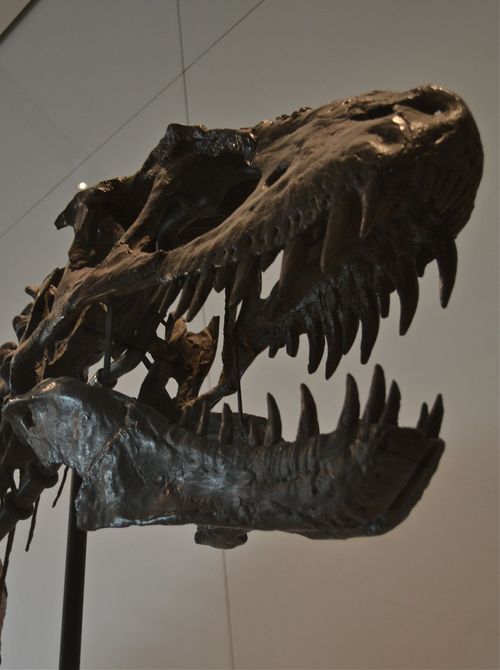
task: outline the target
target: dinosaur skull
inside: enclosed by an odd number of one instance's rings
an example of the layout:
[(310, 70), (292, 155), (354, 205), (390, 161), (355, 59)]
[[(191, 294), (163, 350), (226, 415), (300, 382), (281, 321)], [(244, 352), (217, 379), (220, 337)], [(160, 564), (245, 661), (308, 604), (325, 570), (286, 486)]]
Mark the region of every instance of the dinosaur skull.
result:
[[(380, 318), (388, 315), (390, 292), (397, 291), (401, 302), (400, 333), (407, 331), (418, 303), (418, 278), (431, 260), (437, 259), (441, 281), (441, 303), (447, 306), (457, 269), (454, 239), (471, 215), (482, 169), (482, 151), (478, 131), (469, 110), (458, 96), (434, 85), (401, 93), (377, 92), (262, 122), (252, 129), (222, 130), (172, 125), (135, 176), (108, 180), (77, 194), (55, 223), (58, 227), (72, 226), (75, 234), (66, 269), (54, 271), (34, 294), (34, 303), (16, 321), (20, 343), (4, 350), (2, 370), (8, 404), (3, 413), (12, 426), (4, 444), (30, 445), (46, 468), (65, 462), (85, 476), (78, 504), (80, 523), (87, 528), (134, 523), (198, 523), (197, 541), (221, 547), (242, 543), (246, 528), (281, 529), (316, 537), (345, 537), (383, 532), (403, 519), (418, 499), (438, 464), (443, 445), (438, 438), (442, 409), (439, 399), (430, 415), (424, 407), (417, 429), (398, 428), (399, 390), (393, 385), (386, 399), (382, 370), (376, 368), (367, 407), (361, 418), (353, 379), (349, 381), (344, 410), (336, 432), (320, 436), (313, 399), (305, 386), (302, 390), (302, 413), (296, 442), (283, 443), (278, 408), (271, 397), (268, 420), (209, 411), (221, 398), (236, 391), (240, 377), (264, 349), (272, 356), (282, 347), (296, 356), (300, 334), (307, 333), (310, 350), (308, 372), (316, 371), (326, 350), (325, 374), (328, 379), (352, 345), (361, 323), (361, 360), (366, 363), (377, 336)], [(85, 384), (88, 370), (104, 353), (106, 318), (114, 357), (106, 381), (110, 382), (142, 360), (149, 368), (137, 401)], [(200, 397), (199, 391), (215, 355), (219, 329), (215, 320), (200, 334), (189, 333), (184, 325), (195, 317), (212, 291), (225, 291), (223, 372), (216, 386)], [(280, 279), (267, 298), (261, 298), (261, 275), (283, 250)], [(103, 460), (101, 446), (120, 425), (122, 435)], [(71, 413), (72, 437), (62, 433), (58, 415)], [(176, 397), (170, 397), (164, 387), (172, 376), (180, 384)], [(89, 448), (82, 420), (92, 423), (95, 438)], [(384, 473), (384, 494), (375, 476)], [(139, 485), (139, 503), (129, 501)], [(157, 335), (160, 322), (166, 325), (165, 336)], [(103, 465), (90, 473), (90, 462)]]

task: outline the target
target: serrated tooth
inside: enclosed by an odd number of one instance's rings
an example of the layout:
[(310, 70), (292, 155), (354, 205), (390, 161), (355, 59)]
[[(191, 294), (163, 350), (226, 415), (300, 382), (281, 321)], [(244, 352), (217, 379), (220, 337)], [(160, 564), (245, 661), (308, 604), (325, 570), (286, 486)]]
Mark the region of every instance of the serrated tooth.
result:
[(212, 268), (203, 276), (199, 280), (186, 316), (186, 321), (188, 322), (192, 320), (203, 306), (211, 291), (212, 290), (215, 277), (215, 270)]
[(362, 319), (362, 335), (360, 353), (360, 359), (362, 364), (366, 364), (369, 359), (379, 331), (379, 317), (378, 313), (375, 313)]
[(440, 302), (443, 308), (447, 306), (454, 286), (457, 268), (457, 248), (454, 240), (450, 239), (445, 243), (436, 248), (436, 257), (440, 280)]
[(391, 384), (384, 410), (379, 423), (385, 425), (397, 425), (401, 400), (401, 394), (397, 384), (394, 380)]
[(192, 301), (198, 282), (198, 275), (190, 275), (185, 282), (182, 291), (177, 307), (175, 311), (175, 319), (179, 318), (185, 313)]
[(196, 433), (201, 436), (206, 436), (208, 428), (210, 416), (210, 406), (208, 400), (204, 400), (202, 404), (200, 417), (199, 418), (196, 429)]
[(338, 429), (351, 427), (358, 424), (360, 413), (360, 409), (359, 394), (356, 382), (352, 375), (348, 374), (346, 378), (346, 390), (344, 402), (338, 422), (337, 427)]
[(438, 395), (430, 412), (425, 427), (425, 433), (428, 438), (438, 438), (444, 413), (443, 402), (441, 394)]
[(204, 437), (206, 436), (208, 428), (208, 424), (210, 420), (210, 405), (208, 400), (204, 400), (201, 406), (201, 410), (198, 411), (199, 417), (196, 424), (196, 433)]
[(167, 320), (163, 320), (160, 322), (164, 325), (165, 331), (164, 338), (165, 342), (169, 342), (172, 336), (173, 331), (176, 321), (173, 314), (170, 313)]
[(181, 289), (184, 283), (184, 278), (177, 278), (179, 279), (174, 279), (168, 284), (164, 298), (159, 309), (159, 315), (164, 316), (172, 304), (175, 300)]
[(385, 318), (389, 315), (390, 307), (390, 292), (382, 289), (377, 295), (378, 304), (381, 318)]
[(274, 358), (279, 350), (283, 345), (275, 342), (276, 343), (272, 343), (269, 347), (269, 353), (268, 351), (269, 358)]
[(190, 422), (191, 416), (191, 406), (188, 405), (183, 408), (181, 416), (178, 422), (178, 426), (185, 428), (189, 428), (191, 421)]
[(342, 332), (339, 319), (335, 311), (332, 313), (322, 315), (324, 324), (326, 341), (328, 346), (328, 351), (325, 370), (325, 376), (328, 380), (333, 374), (337, 368), (342, 356)]
[(309, 389), (305, 384), (301, 384), (300, 388), (301, 394), (301, 411), (296, 440), (305, 439), (319, 434), (319, 426), (315, 401)]
[(386, 275), (380, 275), (377, 277), (376, 288), (376, 294), (379, 311), (381, 318), (387, 318), (390, 310), (390, 294), (395, 288), (393, 284)]
[(376, 223), (378, 210), (380, 206), (380, 183), (375, 177), (371, 182), (363, 187), (361, 194), (361, 223), (359, 233), (360, 237), (365, 238)]
[(287, 332), (286, 341), (286, 348), (287, 354), (291, 357), (295, 357), (298, 352), (300, 341), (300, 337), (297, 331), (293, 327)]
[(363, 307), (361, 321), (362, 329), (361, 348), (361, 363), (364, 364), (368, 361), (374, 345), (376, 341), (379, 329), (379, 316), (375, 294), (374, 296), (369, 289), (362, 292)]
[(261, 429), (259, 424), (257, 420), (250, 418), (249, 421), (250, 425), (248, 437), (248, 444), (252, 447), (261, 446), (263, 438)]
[(223, 266), (216, 269), (216, 274), (214, 283), (214, 287), (215, 291), (219, 293), (227, 287), (225, 286), (230, 286), (233, 284), (235, 271), (235, 265), (226, 265), (228, 266)]
[(416, 427), (420, 431), (425, 433), (425, 429), (429, 415), (427, 403), (424, 402), (422, 405)]
[(284, 297), (290, 289), (292, 289), (297, 277), (301, 275), (307, 255), (307, 242), (300, 235), (289, 241), (285, 248), (282, 259), (278, 289), (279, 296)]
[(386, 392), (384, 371), (381, 366), (377, 364), (374, 369), (372, 380), (367, 401), (362, 419), (365, 423), (370, 424), (377, 423), (381, 416), (385, 406), (385, 396)]
[(307, 321), (307, 335), (309, 346), (308, 373), (312, 374), (316, 371), (322, 359), (325, 346), (325, 340), (321, 323), (319, 318), (314, 314), (309, 314)]
[(259, 268), (255, 276), (255, 281), (248, 286), (247, 292), (243, 299), (240, 310), (240, 315), (246, 315), (250, 309), (254, 313), (256, 311), (260, 311), (263, 301), (261, 301), (260, 296), (262, 289), (262, 273)]
[(281, 438), (281, 432), (282, 428), (281, 419), (278, 407), (274, 398), (269, 392), (267, 395), (268, 419), (264, 437), (264, 446), (269, 446), (277, 443)]
[(358, 239), (361, 222), (361, 208), (359, 198), (356, 194), (344, 194), (338, 198), (330, 211), (326, 227), (320, 261), (321, 270), (325, 275), (335, 263), (348, 246)]
[(258, 256), (247, 255), (245, 259), (237, 265), (236, 272), (236, 276), (230, 293), (229, 306), (235, 308), (241, 302), (253, 283), (258, 281), (260, 269)]
[(404, 335), (410, 326), (416, 311), (418, 303), (419, 291), (418, 279), (414, 267), (409, 263), (405, 264), (401, 263), (396, 278), (396, 288), (400, 301), (400, 313), (399, 334)]
[(267, 251), (263, 252), (260, 257), (260, 268), (262, 272), (265, 272), (268, 268), (274, 261), (280, 252), (280, 248)]
[(344, 355), (348, 353), (355, 341), (359, 325), (359, 319), (350, 306), (344, 305), (341, 311), (342, 327), (342, 336), (343, 348), (342, 352)]
[(232, 411), (227, 403), (224, 403), (223, 408), (221, 415), (221, 423), (218, 437), (218, 441), (223, 444), (230, 444), (233, 442), (234, 436), (233, 415)]

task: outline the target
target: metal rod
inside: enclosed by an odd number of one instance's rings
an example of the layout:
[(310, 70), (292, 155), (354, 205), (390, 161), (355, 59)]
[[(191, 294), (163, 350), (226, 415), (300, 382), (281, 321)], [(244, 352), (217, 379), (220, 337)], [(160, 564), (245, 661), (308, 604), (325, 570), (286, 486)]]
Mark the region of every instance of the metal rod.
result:
[(86, 555), (86, 533), (77, 528), (76, 521), (75, 500), (81, 483), (81, 479), (73, 470), (71, 480), (70, 505), (69, 511), (66, 561), (60, 648), (59, 670), (80, 670), (80, 665), (82, 628)]

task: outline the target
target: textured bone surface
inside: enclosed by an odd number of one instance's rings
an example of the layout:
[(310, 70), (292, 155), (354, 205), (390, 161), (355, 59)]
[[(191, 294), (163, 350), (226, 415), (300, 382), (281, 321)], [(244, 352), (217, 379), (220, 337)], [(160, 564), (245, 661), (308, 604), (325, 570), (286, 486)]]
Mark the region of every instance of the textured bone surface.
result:
[[(251, 128), (214, 130), (172, 124), (136, 175), (104, 181), (77, 194), (56, 220), (56, 227), (72, 226), (75, 236), (65, 268), (52, 271), (39, 287), (26, 289), (33, 300), (14, 321), (17, 340), (0, 348), (2, 415), (0, 493), (10, 503), (3, 528), (28, 515), (42, 487), (53, 485), (55, 471), (62, 463), (76, 469), (84, 480), (77, 502), (79, 525), (86, 530), (109, 526), (196, 523), (196, 542), (229, 549), (245, 542), (249, 529), (282, 530), (316, 538), (344, 538), (385, 533), (405, 518), (421, 496), (437, 466), (444, 447), (439, 435), (443, 410), (440, 395), (430, 410), (424, 403), (416, 428), (398, 427), (400, 392), (394, 381), (387, 392), (382, 368), (376, 365), (365, 408), (361, 410), (356, 382), (349, 375), (337, 429), (321, 434), (313, 396), (305, 385), (300, 386), (301, 408), (295, 441), (283, 441), (279, 404), (269, 395), (267, 418), (232, 413), (228, 406), (212, 411), (220, 400), (238, 390), (240, 379), (258, 355), (268, 349), (271, 357), (281, 348), (295, 357), (303, 333), (310, 346), (308, 371), (313, 374), (324, 360), (324, 376), (331, 377), (361, 329), (361, 361), (367, 362), (394, 292), (400, 300), (400, 334), (409, 329), (418, 305), (418, 279), (432, 260), (438, 262), (441, 305), (448, 304), (455, 280), (457, 257), (454, 239), (469, 219), (482, 172), (482, 149), (477, 127), (465, 103), (455, 94), (436, 86), (424, 86), (401, 93), (378, 91), (314, 109), (305, 108)], [(224, 323), (215, 318), (200, 333), (189, 332), (187, 324), (198, 314), (212, 291), (225, 293)], [(147, 368), (135, 400), (109, 389), (119, 377), (141, 363)], [(262, 274), (282, 251), (280, 279), (266, 298), (261, 296)], [(89, 368), (102, 360), (108, 325), (111, 362), (105, 389), (101, 373), (89, 380)], [(200, 394), (221, 340), (223, 371), (216, 385)], [(171, 379), (178, 385), (175, 394), (166, 389)], [(22, 476), (18, 487), (12, 478), (16, 469)]]

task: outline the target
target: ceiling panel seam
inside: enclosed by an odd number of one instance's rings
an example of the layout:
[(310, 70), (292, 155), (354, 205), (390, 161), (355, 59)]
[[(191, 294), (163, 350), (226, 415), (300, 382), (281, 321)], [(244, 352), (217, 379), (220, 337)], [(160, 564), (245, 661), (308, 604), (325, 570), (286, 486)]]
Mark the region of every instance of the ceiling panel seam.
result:
[(190, 118), (188, 96), (186, 74), (185, 60), (183, 39), (182, 20), (180, 4), (180, 0), (176, 0), (177, 10), (178, 25), (179, 35), (179, 40), (181, 56), (182, 77), (184, 98), (185, 112), (185, 118), (188, 125), (190, 124)]
[(81, 160), (67, 173), (62, 177), (45, 193), (39, 198), (26, 210), (18, 217), (0, 234), (0, 239), (6, 235), (52, 193), (91, 158), (97, 154), (106, 144), (114, 138), (132, 121), (169, 88), (182, 76), (182, 72), (177, 75), (137, 110), (107, 137), (102, 141), (88, 154)]
[(230, 33), (247, 18), (259, 7), (267, 0), (259, 0), (255, 5), (242, 16), (223, 33), (208, 47), (192, 61), (186, 66), (185, 71), (189, 70), (192, 66), (199, 62), (210, 51)]
[(0, 233), (0, 240), (5, 236), (51, 194), (90, 159), (96, 155), (105, 145), (115, 137), (132, 121), (150, 105), (161, 95), (182, 77), (185, 77), (185, 73), (205, 56), (231, 32), (235, 28), (267, 0), (261, 0), (228, 29), (188, 65), (182, 68), (182, 71), (164, 86), (106, 138), (99, 143), (96, 147), (72, 168), (9, 225), (5, 230)]
[(19, 84), (0, 63), (0, 73), (17, 92), (21, 98), (25, 99), (29, 104), (58, 137), (73, 150), (79, 149), (73, 139), (58, 127), (40, 104), (22, 88)]

